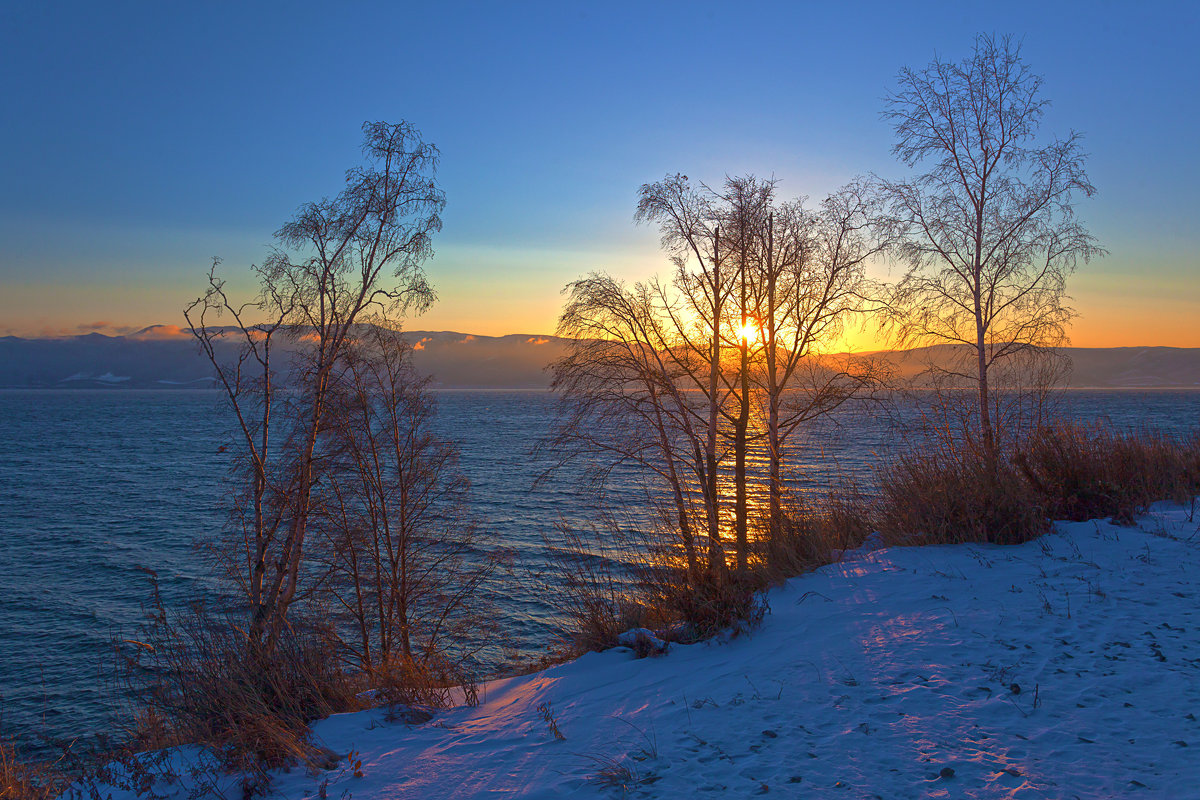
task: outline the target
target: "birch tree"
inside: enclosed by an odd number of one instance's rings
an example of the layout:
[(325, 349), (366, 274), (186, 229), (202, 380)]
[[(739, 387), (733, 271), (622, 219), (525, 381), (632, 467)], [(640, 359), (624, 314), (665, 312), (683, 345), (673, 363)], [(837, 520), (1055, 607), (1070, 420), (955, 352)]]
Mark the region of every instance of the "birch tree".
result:
[[(817, 211), (806, 211), (800, 201), (776, 203), (776, 181), (744, 177), (728, 177), (718, 192), (678, 175), (642, 187), (636, 220), (657, 223), (674, 269), (670, 281), (648, 280), (629, 287), (601, 273), (571, 283), (557, 333), (570, 341), (570, 353), (554, 365), (554, 389), (566, 401), (553, 444), (567, 459), (586, 453), (601, 481), (619, 464), (634, 463), (660, 480), (670, 495), (690, 575), (699, 570), (749, 569), (752, 555), (750, 494), (764, 476), (750, 473), (749, 462), (766, 440), (770, 467), (767, 516), (777, 524), (781, 515), (787, 439), (804, 423), (829, 413), (861, 392), (873, 379), (869, 364), (859, 361), (838, 365), (826, 356), (847, 323), (867, 302), (866, 264), (888, 245), (878, 232), (870, 197), (860, 182), (832, 194)], [(768, 418), (766, 429), (752, 422), (753, 413)], [(722, 518), (732, 508), (732, 525)]]
[(476, 592), (496, 565), (495, 557), (476, 552), (476, 528), (467, 507), (469, 482), (458, 468), (458, 453), (454, 446), (431, 431), (436, 408), (428, 378), (419, 377), (411, 361), (411, 346), (400, 332), (378, 325), (365, 326), (346, 350), (334, 377), (325, 441), (328, 465), (318, 493), (320, 511), (310, 524), (322, 535), (310, 557), (326, 569), (317, 595), (332, 607), (336, 616), (351, 623), (338, 633), (353, 662), (380, 685), (412, 683), (417, 676), (458, 672), (457, 667), (473, 650), (465, 643), (480, 625)]
[(681, 290), (687, 306), (686, 311), (667, 302), (661, 308), (677, 338), (677, 363), (694, 366), (680, 377), (703, 395), (705, 409), (704, 470), (701, 476), (710, 546), (720, 548), (719, 446), (719, 426), (728, 393), (722, 382), (722, 329), (731, 295), (737, 285), (726, 264), (729, 255), (723, 234), (712, 194), (704, 186), (697, 190), (684, 175), (677, 174), (640, 188), (635, 221), (658, 224), (663, 247), (669, 254), (675, 269), (674, 282)]
[(764, 183), (769, 195), (756, 219), (748, 283), (751, 296), (751, 318), (757, 327), (762, 351), (752, 375), (763, 396), (766, 413), (768, 473), (768, 522), (774, 539), (782, 514), (783, 483), (789, 438), (807, 423), (833, 412), (878, 383), (879, 369), (867, 358), (834, 357), (833, 349), (842, 346), (842, 335), (855, 317), (876, 306), (874, 285), (867, 276), (866, 267), (890, 247), (890, 239), (878, 224), (877, 208), (864, 182), (855, 181), (829, 195), (815, 211), (805, 207), (803, 199), (775, 203), (773, 182)]
[(960, 346), (971, 356), (948, 372), (971, 382), (977, 389), (976, 433), (989, 460), (996, 459), (998, 434), (993, 416), (993, 375), (998, 367), (1015, 357), (1057, 347), (1067, 342), (1066, 327), (1073, 313), (1066, 303), (1065, 279), (1078, 265), (1104, 252), (1074, 214), (1074, 202), (1095, 192), (1086, 174), (1080, 134), (1073, 131), (1062, 138), (1038, 136), (1048, 101), (1041, 96), (1042, 80), (1022, 60), (1018, 41), (979, 34), (970, 55), (955, 64), (936, 58), (925, 69), (900, 71), (897, 89), (888, 98), (884, 117), (893, 123), (896, 139), (892, 152), (908, 167), (925, 170), (908, 179), (880, 183), (893, 220), (904, 233), (899, 252), (909, 269), (893, 291), (891, 320), (902, 344), (947, 343)]
[(627, 287), (605, 274), (592, 274), (567, 286), (569, 297), (559, 321), (558, 334), (571, 340), (569, 353), (553, 365), (553, 388), (565, 403), (550, 449), (563, 461), (582, 454), (590, 464), (594, 482), (602, 486), (613, 469), (633, 463), (666, 489), (692, 586), (706, 570), (724, 571), (724, 551), (712, 513), (713, 466), (718, 460), (707, 448), (717, 443), (704, 424), (711, 419), (688, 391), (688, 373), (697, 371), (694, 350), (676, 337), (672, 320), (680, 315), (680, 307), (671, 308), (669, 290), (654, 281)]
[[(241, 515), (242, 579), (251, 609), (249, 638), (270, 650), (282, 630), (288, 610), (300, 591), (314, 490), (320, 479), (319, 439), (327, 417), (331, 379), (357, 324), (371, 314), (396, 314), (424, 307), (434, 298), (421, 266), (432, 253), (432, 235), (440, 229), (444, 196), (434, 181), (439, 152), (409, 123), (363, 123), (363, 164), (347, 171), (344, 189), (335, 197), (306, 204), (274, 235), (278, 246), (256, 271), (260, 293), (248, 303), (236, 305), (228, 299), (224, 282), (211, 272), (208, 290), (185, 311), (192, 332), (209, 358), (242, 427), (241, 443), (253, 465), (254, 498), (261, 496), (270, 512)], [(266, 359), (266, 343), (285, 338), (295, 355), (284, 364)], [(242, 354), (230, 361), (217, 356), (222, 338), (241, 339)], [(286, 393), (269, 390), (282, 382), (289, 386)], [(222, 316), (234, 324), (229, 328), (217, 324)], [(267, 329), (257, 320), (270, 319)], [(253, 379), (244, 370), (258, 370)]]

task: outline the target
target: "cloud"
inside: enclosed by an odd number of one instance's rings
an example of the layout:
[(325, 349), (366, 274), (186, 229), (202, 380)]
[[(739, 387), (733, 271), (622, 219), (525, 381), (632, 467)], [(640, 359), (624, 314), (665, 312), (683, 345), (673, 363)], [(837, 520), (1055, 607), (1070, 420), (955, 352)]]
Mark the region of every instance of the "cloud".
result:
[(413, 348), (415, 351), (424, 350), (426, 342), (431, 342), (434, 340), (430, 337), (424, 337), (413, 345)]
[[(113, 322), (101, 320), (77, 325), (74, 329), (69, 331), (65, 330), (59, 335), (79, 335), (91, 333), (101, 333), (105, 335), (127, 335), (141, 330), (137, 326), (127, 325), (120, 325)], [(165, 327), (178, 327), (176, 326), (151, 326), (152, 328)]]
[(137, 340), (165, 340), (176, 339), (190, 336), (190, 333), (177, 325), (155, 325), (143, 329), (129, 336), (129, 338)]
[(466, 335), (458, 344), (466, 344), (474, 341), (476, 337), (472, 335)]
[(551, 341), (547, 338), (543, 337), (531, 337), (526, 340), (526, 344), (539, 345), (544, 345), (549, 343)]

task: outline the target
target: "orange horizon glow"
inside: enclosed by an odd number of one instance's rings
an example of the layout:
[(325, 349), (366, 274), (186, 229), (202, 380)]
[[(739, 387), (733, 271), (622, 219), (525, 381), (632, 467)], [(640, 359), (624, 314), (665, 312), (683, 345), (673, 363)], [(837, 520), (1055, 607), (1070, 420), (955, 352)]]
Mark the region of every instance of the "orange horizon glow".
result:
[[(1125, 309), (1125, 324), (1114, 324), (1111, 320), (1082, 318), (1071, 328), (1068, 347), (1085, 348), (1153, 347), (1200, 348), (1200, 317), (1195, 322), (1183, 323), (1179, 317), (1187, 315), (1146, 314), (1134, 317)], [(42, 318), (6, 325), (7, 320), (0, 319), (0, 335), (29, 339), (57, 339), (96, 333), (108, 336), (165, 339), (190, 336), (185, 326), (176, 323), (154, 322), (141, 323), (109, 320), (79, 323)], [(543, 315), (542, 320), (468, 319), (458, 315), (428, 313), (405, 321), (404, 330), (427, 332), (455, 332), (467, 336), (499, 337), (519, 334), (527, 337), (531, 343), (544, 343), (553, 336), (556, 321), (552, 315)], [(826, 353), (861, 352), (900, 349), (872, 330), (853, 330), (820, 349)], [(752, 322), (734, 332), (736, 337), (756, 345), (762, 339), (759, 329)], [(152, 331), (140, 333), (149, 327)]]
[[(184, 335), (181, 297), (188, 298), (188, 291), (176, 288), (140, 287), (135, 290), (116, 286), (80, 285), (40, 291), (29, 285), (18, 285), (0, 295), (0, 336), (31, 338), (63, 338), (96, 332), (110, 336), (131, 335), (151, 326), (160, 326), (155, 336)], [(1193, 281), (1164, 281), (1153, 296), (1140, 295), (1122, 281), (1082, 281), (1071, 303), (1079, 314), (1069, 329), (1069, 346), (1088, 348), (1131, 347), (1200, 348), (1200, 300)], [(499, 290), (476, 283), (452, 281), (439, 288), (439, 300), (428, 312), (405, 320), (404, 329), (415, 331), (448, 331), (477, 336), (523, 335), (539, 339), (554, 335), (563, 298), (558, 291), (566, 279), (546, 275), (538, 280), (526, 279)], [(893, 348), (868, 320), (866, 325), (848, 328), (840, 339), (821, 348), (822, 352), (871, 351)], [(759, 330), (746, 330), (750, 343), (761, 340)]]

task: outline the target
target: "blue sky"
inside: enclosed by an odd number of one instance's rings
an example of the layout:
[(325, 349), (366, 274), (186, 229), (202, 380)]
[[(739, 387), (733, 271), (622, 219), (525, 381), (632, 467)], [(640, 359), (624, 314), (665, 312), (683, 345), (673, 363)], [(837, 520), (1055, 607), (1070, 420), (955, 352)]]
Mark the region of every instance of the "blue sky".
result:
[(272, 233), (302, 203), (338, 191), (343, 171), (357, 161), (362, 121), (408, 119), (443, 151), (439, 176), (449, 200), (429, 271), (441, 300), (411, 327), (489, 334), (551, 332), (566, 281), (599, 268), (633, 279), (665, 268), (655, 232), (632, 223), (638, 185), (678, 171), (710, 182), (745, 171), (780, 177), (784, 194), (818, 197), (858, 173), (902, 174), (879, 108), (899, 68), (966, 54), (977, 31), (1020, 35), (1026, 61), (1045, 78), (1046, 132), (1084, 131), (1097, 197), (1077, 207), (1111, 255), (1081, 270), (1069, 286), (1079, 312), (1076, 344), (1200, 344), (1199, 158), (1195, 150), (1200, 119), (1200, 11), (1191, 3), (428, 3), (41, 3), (8, 0), (0, 11), (0, 95), (5, 110), (0, 145), (0, 333), (24, 335), (181, 322), (180, 309), (200, 291), (210, 256), (220, 255), (235, 282), (267, 252)]

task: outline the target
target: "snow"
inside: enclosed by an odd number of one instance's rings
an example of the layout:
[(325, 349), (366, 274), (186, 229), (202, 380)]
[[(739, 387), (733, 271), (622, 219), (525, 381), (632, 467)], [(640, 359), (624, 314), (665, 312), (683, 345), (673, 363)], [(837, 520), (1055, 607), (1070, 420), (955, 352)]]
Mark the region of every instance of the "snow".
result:
[(669, 648), (669, 643), (661, 639), (651, 630), (644, 628), (635, 628), (621, 633), (617, 638), (619, 644), (632, 649), (636, 652), (639, 648), (645, 653), (664, 654)]
[[(333, 771), (310, 777), (301, 769), (278, 775), (274, 790), (285, 799), (326, 796), (371, 800), (399, 798), (732, 797), (758, 795), (853, 798), (1104, 798), (1116, 796), (1171, 798), (1200, 797), (1200, 595), (1194, 580), (1200, 560), (1198, 524), (1177, 506), (1158, 505), (1133, 528), (1104, 522), (1062, 523), (1040, 540), (1014, 547), (970, 545), (877, 549), (788, 582), (768, 595), (770, 610), (759, 630), (730, 640), (672, 647), (662, 656), (635, 659), (629, 647), (595, 653), (535, 674), (491, 682), (481, 688), (481, 705), (444, 710), (419, 726), (389, 720), (383, 710), (339, 715), (316, 724), (315, 736), (338, 754), (354, 753)], [(169, 796), (185, 796), (186, 782), (158, 788)]]

